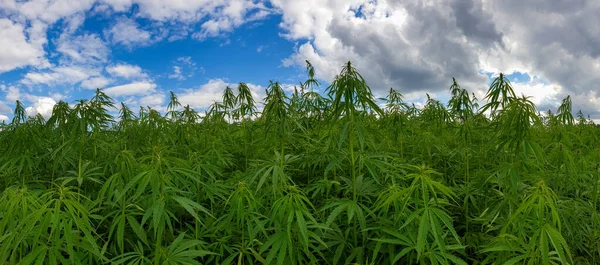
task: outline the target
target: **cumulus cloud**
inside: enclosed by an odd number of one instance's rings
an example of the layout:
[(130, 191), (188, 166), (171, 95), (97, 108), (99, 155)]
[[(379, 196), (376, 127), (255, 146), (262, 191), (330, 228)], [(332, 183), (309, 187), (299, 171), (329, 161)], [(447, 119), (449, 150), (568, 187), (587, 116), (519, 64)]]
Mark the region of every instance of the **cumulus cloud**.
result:
[(176, 61), (183, 64), (188, 66), (191, 67), (195, 67), (196, 65), (196, 63), (192, 61), (191, 57), (189, 56), (186, 56), (182, 57), (178, 57)]
[(140, 67), (136, 65), (122, 64), (118, 64), (116, 65), (110, 66), (106, 68), (106, 71), (113, 76), (118, 77), (126, 78), (129, 79), (141, 77), (145, 77), (147, 75), (145, 75)]
[[(57, 64), (48, 64), (41, 68), (35, 69), (31, 69), (23, 77), (20, 83), (31, 86), (36, 85), (45, 85), (49, 86), (60, 85), (74, 85), (93, 76), (98, 76), (102, 70), (102, 65), (107, 62), (110, 50), (104, 41), (96, 34), (72, 35), (68, 26), (61, 34), (59, 38), (54, 41), (55, 47), (55, 51), (60, 55)], [(80, 21), (73, 23), (82, 23)]]
[(12, 111), (12, 109), (5, 103), (1, 101), (0, 102), (0, 114), (4, 114), (11, 113)]
[(6, 100), (14, 102), (15, 101), (20, 99), (20, 94), (21, 96), (20, 89), (14, 86), (11, 86), (6, 89)]
[[(14, 102), (18, 100), (22, 102), (37, 102), (37, 101), (45, 98), (49, 98), (55, 101), (61, 100), (65, 98), (65, 95), (61, 93), (48, 93), (43, 96), (32, 94), (26, 92), (22, 92), (20, 88), (15, 86), (10, 86), (2, 90), (7, 93), (6, 94), (5, 100), (9, 102)], [(0, 106), (2, 103), (0, 100)]]
[(264, 17), (268, 10), (262, 2), (249, 0), (215, 0), (211, 1), (201, 0), (177, 1), (145, 0), (83, 0), (74, 2), (69, 0), (58, 0), (36, 1), (5, 0), (0, 3), (0, 8), (4, 9), (8, 13), (17, 13), (29, 20), (39, 20), (50, 24), (55, 22), (62, 18), (72, 16), (79, 13), (89, 11), (96, 5), (101, 10), (110, 9), (117, 12), (122, 12), (129, 11), (135, 4), (139, 16), (159, 21), (176, 20), (187, 22), (196, 22), (201, 20), (207, 16), (212, 16), (216, 17), (225, 16), (234, 20), (245, 15), (250, 11), (257, 11), (249, 14), (249, 17)]
[(38, 99), (37, 99), (32, 106), (26, 108), (25, 111), (26, 115), (30, 117), (34, 117), (38, 115), (39, 114), (43, 116), (43, 117), (47, 119), (52, 115), (52, 111), (54, 106), (57, 102), (53, 99), (48, 97), (43, 97)]
[(179, 1), (164, 1), (156, 0), (144, 1), (138, 0), (136, 1), (130, 1), (131, 4), (136, 3), (139, 7), (140, 15), (156, 20), (162, 21), (167, 20), (176, 20), (188, 22), (196, 22), (207, 16), (211, 16), (217, 18), (225, 18), (228, 22), (222, 19), (221, 23), (226, 23), (232, 25), (239, 23), (248, 12), (254, 10), (268, 10), (261, 2), (246, 0), (216, 0), (208, 2), (204, 0), (193, 0), (181, 2)]
[(483, 9), (483, 2), (476, 0), (465, 0), (461, 1), (452, 1), (450, 5), (452, 10), (455, 15), (456, 25), (462, 32), (466, 36), (472, 40), (487, 46), (499, 45), (503, 46), (502, 33), (498, 31), (492, 16)]
[(99, 73), (93, 69), (89, 69), (77, 66), (59, 66), (43, 72), (31, 72), (27, 73), (21, 81), (22, 84), (29, 85), (43, 84), (49, 86), (59, 84), (74, 84), (82, 81), (93, 75), (97, 75)]
[[(232, 88), (236, 88), (238, 84), (229, 83), (222, 79), (211, 79), (206, 83), (197, 88), (183, 90), (183, 93), (178, 93), (178, 98), (182, 105), (189, 105), (193, 108), (199, 109), (203, 109), (207, 108), (215, 102), (221, 101), (223, 93), (227, 86)], [(247, 84), (251, 91), (254, 98), (257, 102), (261, 101), (265, 95), (264, 87), (252, 84)]]
[(165, 102), (165, 95), (161, 93), (157, 93), (142, 97), (139, 100), (139, 104), (143, 106), (160, 106), (164, 104)]
[(5, 115), (0, 115), (0, 123), (3, 122), (7, 122), (9, 121), (9, 117)]
[(127, 18), (121, 19), (107, 31), (105, 33), (112, 42), (125, 45), (125, 46), (146, 45), (150, 44), (151, 37), (151, 33), (145, 30), (139, 28), (139, 26), (134, 20)]
[[(156, 91), (156, 85), (148, 75), (139, 66), (121, 63), (111, 63), (111, 45), (122, 45), (129, 48), (147, 45), (165, 39), (171, 41), (187, 37), (191, 34), (198, 39), (223, 35), (248, 22), (263, 19), (273, 12), (262, 1), (246, 0), (218, 0), (214, 1), (194, 0), (184, 2), (170, 1), (112, 0), (85, 0), (74, 2), (66, 0), (23, 1), (15, 0), (0, 1), (0, 12), (7, 18), (0, 18), (0, 58), (0, 73), (23, 67), (32, 66), (14, 86), (4, 90), (7, 99), (35, 102), (28, 110), (33, 115), (37, 113), (48, 113), (44, 109), (50, 102), (39, 96), (22, 92), (20, 87), (29, 85), (29, 91), (41, 91), (40, 85), (47, 86), (47, 94), (57, 100), (65, 95), (52, 92), (57, 87), (69, 90), (77, 85), (84, 89), (102, 88), (114, 84), (105, 90), (109, 95), (120, 97), (133, 97), (137, 103), (157, 106), (164, 103), (164, 95)], [(170, 78), (183, 80), (193, 76), (199, 69), (188, 55), (175, 60)], [(100, 30), (102, 36), (81, 29), (88, 17), (98, 15), (110, 18), (115, 12), (123, 12), (121, 17), (110, 22), (107, 28)], [(57, 35), (46, 36), (49, 28), (57, 29)], [(140, 18), (150, 23), (139, 24)]]
[(80, 12), (84, 12), (91, 9), (95, 1), (93, 0), (83, 0), (79, 1), (61, 0), (37, 1), (28, 1), (9, 0), (4, 1), (8, 11), (13, 11), (23, 16), (29, 20), (38, 20), (50, 24), (55, 22), (62, 18), (76, 14)]
[(193, 76), (197, 69), (195, 61), (194, 63), (189, 55), (184, 57), (180, 57), (176, 59), (174, 63), (173, 70), (168, 76), (169, 79), (185, 80), (186, 79)]
[[(486, 2), (486, 9), (494, 10), (496, 25), (507, 35), (506, 42), (512, 47), (501, 56), (510, 58), (514, 61), (528, 62), (527, 66), (530, 72), (546, 77), (550, 82), (556, 82), (571, 91), (585, 93), (591, 88), (594, 88), (600, 79), (600, 18), (598, 14), (600, 10), (600, 2), (594, 1), (564, 1), (560, 0), (546, 1), (528, 1), (524, 3), (512, 0), (507, 2)], [(512, 69), (512, 62), (508, 61), (503, 68)], [(514, 4), (522, 5), (518, 8)], [(545, 21), (542, 24), (536, 21)]]
[(121, 99), (122, 102), (131, 109), (138, 109), (141, 107), (149, 107), (160, 112), (166, 112), (166, 106), (165, 101), (167, 97), (165, 93), (161, 91), (150, 91), (143, 94), (126, 96)]
[(123, 96), (138, 95), (145, 94), (152, 91), (157, 87), (156, 84), (148, 82), (136, 82), (132, 83), (123, 85), (115, 86), (104, 89), (104, 91), (107, 95), (114, 96)]
[[(202, 21), (198, 31), (192, 33), (192, 37), (202, 40), (231, 32), (236, 28), (248, 22), (263, 19), (272, 13), (263, 3), (250, 0), (216, 0), (208, 2), (204, 0), (192, 0), (183, 2), (173, 1), (166, 1), (116, 0), (103, 0), (115, 11), (126, 11), (136, 3), (137, 11), (137, 16), (160, 22), (168, 22), (178, 28), (172, 31), (173, 35), (168, 37), (170, 41), (187, 36), (189, 31), (189, 26)], [(153, 40), (152, 32), (140, 28), (134, 20), (127, 18), (122, 18), (105, 34), (115, 43), (120, 43), (127, 46), (150, 44)], [(163, 39), (160, 33), (157, 39)], [(162, 32), (159, 27), (157, 32)]]
[(96, 76), (98, 77), (93, 77), (88, 79), (81, 82), (80, 86), (84, 88), (89, 89), (103, 88), (108, 85), (113, 81), (103, 76)]
[(169, 74), (168, 78), (171, 79), (183, 80), (185, 79), (182, 74), (181, 67), (179, 66), (173, 66), (173, 72), (170, 74)]
[(64, 55), (62, 59), (64, 63), (71, 63), (90, 64), (103, 63), (107, 61), (110, 51), (105, 42), (96, 34), (89, 34), (74, 36), (66, 33), (61, 35), (57, 42), (57, 46), (56, 50)]
[(85, 33), (80, 35), (74, 34), (79, 26), (82, 24), (85, 17), (81, 14), (77, 14), (65, 21), (65, 25), (58, 38), (52, 40), (55, 49), (51, 53), (53, 58), (59, 58), (52, 64), (46, 64), (42, 67), (30, 68), (19, 82), (19, 83), (30, 86), (41, 85), (49, 86), (52, 90), (54, 86), (61, 85), (66, 85), (71, 86), (83, 81), (87, 80), (86, 87), (91, 83), (90, 77), (99, 76), (102, 71), (103, 66), (108, 60), (110, 54), (110, 50), (106, 43), (96, 34)]
[(514, 90), (517, 95), (531, 96), (531, 101), (539, 107), (537, 108), (544, 108), (546, 109), (550, 107), (553, 109), (558, 106), (559, 101), (563, 99), (561, 97), (563, 92), (561, 87), (556, 84), (550, 84), (542, 82), (538, 77), (533, 77), (530, 81), (526, 82), (514, 82), (512, 85)]
[(101, 2), (108, 4), (113, 9), (116, 11), (121, 12), (126, 11), (130, 8), (133, 3), (133, 0), (102, 0)]
[[(580, 105), (587, 114), (600, 111), (600, 104), (593, 93), (600, 78), (600, 2), (591, 0), (533, 0), (525, 2), (518, 0), (435, 0), (419, 1), (405, 0), (383, 1), (359, 0), (307, 0), (299, 1), (211, 0), (168, 1), (152, 0), (84, 0), (80, 1), (58, 0), (30, 1), (0, 0), (0, 48), (0, 73), (28, 66), (33, 66), (20, 83), (28, 85), (80, 84), (84, 88), (111, 84), (109, 80), (130, 79), (139, 83), (151, 84), (147, 75), (136, 65), (110, 65), (110, 45), (118, 44), (128, 47), (147, 45), (163, 39), (171, 41), (191, 36), (199, 40), (226, 35), (245, 24), (275, 14), (281, 15), (281, 36), (297, 44), (293, 53), (282, 62), (286, 66), (303, 67), (306, 59), (310, 60), (316, 68), (317, 77), (329, 81), (338, 73), (345, 62), (352, 61), (367, 80), (375, 92), (380, 94), (392, 86), (405, 94), (430, 92), (443, 97), (453, 77), (464, 87), (480, 95), (489, 81), (485, 73), (508, 73), (519, 72), (542, 78), (544, 82), (534, 80), (515, 82), (515, 89), (530, 94), (541, 107), (553, 106), (568, 94), (586, 101)], [(110, 22), (102, 37), (79, 30), (89, 14), (99, 14), (114, 18), (115, 11), (124, 16)], [(180, 80), (188, 77), (196, 71), (182, 61), (172, 64), (167, 77)], [(48, 36), (46, 31), (61, 22), (62, 30), (57, 38)]]
[(167, 94), (163, 91), (157, 90), (153, 90), (143, 94), (135, 95), (124, 96), (120, 98), (121, 103), (122, 102), (131, 109), (138, 109), (141, 107), (145, 108), (149, 107), (153, 109), (162, 113), (166, 112), (166, 104)]
[[(86, 15), (94, 15), (103, 10), (110, 16), (116, 12), (132, 11), (133, 15), (129, 17), (121, 17), (109, 28), (105, 30), (105, 37), (112, 42), (130, 47), (138, 45), (146, 45), (164, 38), (171, 40), (187, 37), (191, 31), (196, 39), (202, 39), (227, 33), (248, 22), (263, 19), (274, 12), (261, 1), (247, 0), (216, 0), (212, 1), (200, 0), (181, 1), (137, 0), (83, 0), (79, 1), (61, 0), (27, 1), (12, 0), (0, 1), (0, 8), (5, 18), (0, 19), (0, 53), (0, 73), (12, 70), (18, 67), (48, 65), (44, 48), (47, 42), (46, 30), (55, 23), (62, 21), (64, 32), (58, 40), (56, 50), (64, 54), (66, 59), (81, 63), (86, 59), (105, 60), (107, 51), (102, 41), (95, 35), (74, 36), (86, 19)], [(147, 29), (141, 29), (135, 18), (147, 18), (152, 22)], [(196, 23), (202, 23), (196, 28)]]
[(312, 8), (299, 8), (300, 3), (281, 1), (273, 2), (283, 10), (284, 21), (282, 26), (289, 31), (285, 36), (291, 39), (313, 39), (299, 46), (294, 55), (286, 60), (286, 64), (303, 64), (305, 59), (311, 60), (321, 78), (331, 80), (339, 71), (345, 62), (352, 61), (359, 70), (376, 90), (384, 90), (391, 86), (406, 91), (424, 90), (437, 91), (445, 89), (452, 77), (468, 82), (485, 83), (488, 78), (478, 71), (478, 52), (480, 45), (472, 41), (457, 27), (455, 14), (447, 15), (447, 10), (452, 10), (449, 2), (440, 1), (430, 5), (422, 2), (374, 2), (362, 3), (362, 1), (327, 1), (322, 5), (317, 1), (309, 1), (310, 5), (316, 8), (317, 12), (309, 12)]
[[(287, 66), (303, 66), (306, 59), (310, 60), (316, 68), (318, 77), (330, 81), (339, 71), (344, 62), (351, 60), (376, 92), (393, 87), (399, 89), (404, 93), (417, 92), (440, 92), (447, 89), (452, 77), (456, 77), (463, 87), (475, 92), (484, 91), (489, 80), (483, 73), (506, 73), (521, 72), (533, 76), (544, 77), (545, 83), (525, 81), (514, 85), (517, 89), (533, 96), (533, 101), (546, 106), (551, 106), (568, 94), (575, 95), (589, 95), (600, 79), (600, 6), (600, 2), (587, 0), (569, 1), (558, 0), (548, 1), (491, 0), (371, 1), (360, 0), (338, 1), (332, 0), (320, 1), (316, 0), (296, 1), (272, 0), (273, 6), (281, 10), (283, 37), (299, 43), (294, 53), (282, 62)], [(600, 108), (592, 99), (584, 111), (595, 112)]]
[(21, 24), (15, 23), (8, 19), (4, 18), (0, 18), (0, 47), (3, 47), (0, 50), (0, 73), (6, 72), (17, 68), (29, 65), (36, 65), (41, 64), (44, 59), (45, 53), (43, 49), (43, 42), (36, 43), (32, 42), (34, 36), (27, 36), (25, 29)]

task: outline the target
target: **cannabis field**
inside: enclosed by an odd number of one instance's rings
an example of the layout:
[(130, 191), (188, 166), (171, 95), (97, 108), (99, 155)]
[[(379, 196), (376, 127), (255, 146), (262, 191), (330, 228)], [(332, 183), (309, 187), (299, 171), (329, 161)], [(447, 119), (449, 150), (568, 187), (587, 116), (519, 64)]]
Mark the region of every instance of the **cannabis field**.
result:
[(246, 84), (226, 89), (221, 100), (202, 113), (180, 103), (173, 92), (164, 114), (145, 106), (135, 111), (113, 100), (99, 89), (91, 99), (55, 105), (51, 118), (27, 117), (23, 105), (17, 101), (12, 122), (0, 125), (0, 264), (410, 264), (600, 264), (600, 229), (598, 217), (598, 193), (600, 153), (600, 128), (582, 114), (575, 115), (569, 96), (556, 110), (541, 114), (528, 97), (517, 95), (503, 74), (492, 82), (484, 98), (477, 99), (454, 80), (449, 80), (450, 102), (441, 102), (429, 97), (423, 109), (404, 102), (400, 90), (390, 89), (387, 97), (378, 100), (352, 64), (348, 62), (330, 85), (324, 88), (314, 77), (314, 69), (307, 61), (307, 80), (288, 94), (278, 82), (270, 82), (264, 98), (255, 98)]

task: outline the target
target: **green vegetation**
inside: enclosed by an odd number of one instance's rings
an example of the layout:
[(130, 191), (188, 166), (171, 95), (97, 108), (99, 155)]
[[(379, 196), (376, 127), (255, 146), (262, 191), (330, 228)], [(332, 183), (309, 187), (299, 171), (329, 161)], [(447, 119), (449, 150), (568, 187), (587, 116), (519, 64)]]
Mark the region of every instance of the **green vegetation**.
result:
[[(366, 82), (349, 62), (322, 95), (313, 91), (320, 84), (314, 77), (314, 68), (307, 62), (308, 79), (294, 93), (286, 94), (279, 82), (270, 83), (261, 113), (247, 85), (226, 89), (222, 101), (212, 105), (204, 116), (181, 104), (172, 92), (165, 115), (151, 108), (141, 108), (137, 114), (123, 104), (117, 105), (99, 89), (90, 100), (79, 100), (72, 107), (63, 101), (57, 104), (50, 119), (26, 117), (23, 106), (18, 100), (12, 122), (0, 126), (0, 264), (419, 264), (596, 264), (600, 263), (598, 203), (600, 152), (600, 129), (581, 114), (573, 118), (571, 98), (565, 98), (555, 114), (539, 115), (529, 98), (516, 95), (507, 79), (501, 74), (492, 84), (481, 103), (454, 80), (449, 87), (452, 98), (447, 105), (430, 97), (422, 110), (405, 103), (400, 93), (392, 88), (380, 107)], [(119, 109), (118, 118), (108, 114)]]

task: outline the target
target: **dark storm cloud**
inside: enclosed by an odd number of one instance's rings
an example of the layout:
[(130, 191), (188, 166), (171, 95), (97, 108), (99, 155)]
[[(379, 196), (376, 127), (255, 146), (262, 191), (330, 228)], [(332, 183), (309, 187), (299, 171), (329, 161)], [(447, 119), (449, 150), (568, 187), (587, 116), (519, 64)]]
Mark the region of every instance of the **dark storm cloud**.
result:
[(544, 1), (538, 0), (531, 1), (509, 0), (507, 1), (495, 1), (490, 6), (497, 13), (497, 22), (503, 24), (502, 28), (509, 32), (511, 38), (521, 43), (519, 50), (509, 53), (517, 60), (530, 62), (533, 73), (543, 76), (551, 82), (560, 84), (564, 89), (563, 94), (581, 94), (600, 89), (600, 1), (576, 0), (572, 1), (562, 0)]
[[(333, 19), (328, 29), (332, 36), (340, 41), (358, 55), (363, 58), (368, 58), (368, 62), (377, 62), (364, 67), (368, 79), (375, 89), (386, 89), (391, 86), (407, 92), (422, 90), (426, 90), (434, 92), (447, 89), (453, 77), (463, 80), (473, 80), (484, 81), (482, 76), (478, 74), (477, 63), (478, 59), (476, 43), (482, 42), (486, 44), (502, 41), (496, 38), (499, 33), (493, 35), (476, 28), (470, 28), (468, 39), (473, 38), (477, 39), (473, 43), (465, 42), (461, 37), (464, 32), (457, 28), (454, 22), (455, 18), (444, 14), (448, 9), (414, 3), (405, 5), (410, 18), (402, 31), (391, 24), (377, 30), (370, 30), (371, 25), (358, 25), (350, 24), (342, 19)], [(480, 20), (472, 15), (469, 20)], [(478, 31), (484, 32), (481, 36), (477, 35)]]
[(492, 15), (484, 11), (480, 0), (455, 0), (451, 5), (456, 21), (457, 27), (461, 29), (465, 36), (482, 44), (492, 46), (496, 44), (503, 45), (502, 38), (502, 33), (498, 31), (492, 19)]
[[(581, 107), (584, 113), (597, 113), (600, 108), (600, 57), (600, 1), (596, 0), (405, 0), (354, 1), (350, 4), (334, 0), (323, 0), (324, 8), (315, 13), (292, 10), (299, 25), (312, 25), (313, 33), (308, 39), (312, 49), (303, 49), (304, 53), (297, 53), (295, 58), (298, 64), (303, 64), (302, 56), (310, 55), (319, 60), (317, 72), (322, 70), (331, 73), (331, 65), (340, 65), (345, 61), (352, 60), (374, 90), (383, 91), (391, 86), (405, 92), (438, 92), (447, 90), (452, 77), (456, 77), (462, 86), (472, 91), (485, 91), (489, 79), (480, 72), (512, 72), (516, 71), (543, 78), (547, 85), (541, 86), (531, 83), (520, 83), (521, 90), (536, 94), (536, 101), (544, 108), (556, 105), (566, 95), (572, 95), (574, 107)], [(359, 19), (342, 11), (355, 8), (357, 4), (367, 7)], [(306, 27), (296, 27), (304, 34)], [(318, 24), (306, 19), (312, 16)]]

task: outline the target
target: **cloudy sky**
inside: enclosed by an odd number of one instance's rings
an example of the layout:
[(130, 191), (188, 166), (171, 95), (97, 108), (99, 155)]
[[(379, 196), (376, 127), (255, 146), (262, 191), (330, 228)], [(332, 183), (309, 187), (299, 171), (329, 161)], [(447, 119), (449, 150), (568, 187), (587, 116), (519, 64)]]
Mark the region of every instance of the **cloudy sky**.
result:
[(408, 101), (420, 103), (427, 93), (445, 101), (452, 76), (463, 86), (481, 98), (492, 78), (500, 72), (507, 74), (518, 93), (529, 95), (540, 110), (556, 109), (558, 102), (567, 95), (572, 95), (574, 108), (600, 120), (600, 1), (590, 0), (379, 0), (276, 0), (268, 1), (234, 0), (0, 0), (0, 120), (10, 118), (15, 99), (24, 102), (30, 114), (40, 113), (47, 116), (55, 102), (90, 98), (95, 88), (99, 87), (112, 97), (133, 107), (142, 105), (164, 110), (168, 91), (174, 91), (183, 103), (201, 110), (217, 100), (225, 87), (242, 81), (250, 84), (257, 97), (261, 97), (269, 80), (293, 85), (305, 79), (304, 61), (309, 60), (316, 67), (317, 77), (328, 83), (339, 72), (344, 62), (351, 60), (366, 79), (375, 93), (382, 96), (390, 86), (400, 90)]

